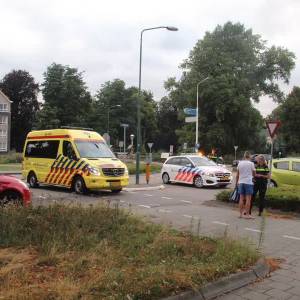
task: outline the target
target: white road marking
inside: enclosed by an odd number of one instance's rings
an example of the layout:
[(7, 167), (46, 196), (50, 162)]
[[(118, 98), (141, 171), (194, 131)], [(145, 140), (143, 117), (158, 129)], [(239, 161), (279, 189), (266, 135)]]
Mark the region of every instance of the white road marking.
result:
[(150, 197), (154, 196), (151, 194), (144, 194), (144, 196)]
[(183, 217), (189, 218), (193, 218), (193, 216), (189, 215), (185, 215), (184, 213)]
[(150, 209), (151, 207), (152, 206), (144, 205), (138, 205), (138, 206)]
[(157, 211), (164, 213), (170, 213), (173, 211), (164, 209), (160, 209)]
[(225, 226), (229, 226), (229, 224), (227, 223), (217, 221), (213, 221), (212, 223)]
[(263, 231), (259, 230), (250, 228), (244, 228), (245, 230), (255, 232), (261, 233)]
[(124, 200), (120, 200), (121, 203), (125, 203), (125, 201)]
[(192, 202), (191, 201), (183, 200), (179, 200), (182, 202), (192, 204)]
[(291, 236), (287, 235), (283, 235), (284, 239), (285, 238), (296, 240), (300, 240), (300, 237)]
[(174, 198), (166, 197), (162, 196), (164, 197), (160, 197), (163, 199), (172, 200)]

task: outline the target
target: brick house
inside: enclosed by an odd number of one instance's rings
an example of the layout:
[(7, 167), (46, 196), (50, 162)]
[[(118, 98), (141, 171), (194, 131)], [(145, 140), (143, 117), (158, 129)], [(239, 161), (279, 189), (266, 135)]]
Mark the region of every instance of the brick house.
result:
[(10, 101), (8, 97), (0, 90), (0, 154), (3, 153), (7, 153), (10, 149), (10, 142), (11, 122), (11, 105), (12, 101)]

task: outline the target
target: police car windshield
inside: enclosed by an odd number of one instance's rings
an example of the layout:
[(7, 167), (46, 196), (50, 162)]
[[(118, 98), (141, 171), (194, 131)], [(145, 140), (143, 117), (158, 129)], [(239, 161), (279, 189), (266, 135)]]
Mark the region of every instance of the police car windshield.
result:
[(96, 141), (85, 141), (77, 140), (79, 141), (75, 141), (75, 143), (81, 158), (115, 158), (114, 154), (104, 142)]
[(216, 166), (216, 163), (206, 158), (200, 157), (196, 157), (196, 156), (194, 157), (190, 157), (190, 158), (196, 166)]

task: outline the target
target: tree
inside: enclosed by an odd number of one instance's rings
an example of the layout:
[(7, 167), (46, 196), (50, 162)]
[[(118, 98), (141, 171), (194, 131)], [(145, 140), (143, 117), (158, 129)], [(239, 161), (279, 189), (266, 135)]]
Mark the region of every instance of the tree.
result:
[[(53, 128), (54, 124), (58, 127), (62, 125), (87, 127), (89, 122), (89, 117), (91, 113), (92, 103), (92, 98), (83, 79), (83, 72), (78, 72), (77, 68), (73, 68), (54, 63), (49, 66), (44, 74), (44, 81), (42, 85), (42, 91), (45, 104), (38, 117), (38, 126), (40, 129)], [(54, 123), (51, 121), (54, 117), (55, 121)]]
[[(137, 120), (136, 113), (136, 105), (138, 98), (138, 89), (135, 87), (130, 87), (126, 88), (124, 80), (116, 79), (102, 84), (96, 95), (95, 109), (93, 118), (98, 120), (96, 128), (102, 133), (107, 131), (108, 109), (110, 110), (109, 131), (112, 140), (115, 142), (119, 140), (123, 140), (123, 130), (120, 125), (121, 123), (125, 123), (129, 125), (129, 129), (126, 131), (136, 135), (136, 124)], [(141, 114), (142, 118), (141, 127), (141, 133), (143, 144), (150, 141), (154, 141), (157, 134), (156, 111), (156, 103), (153, 99), (153, 96), (150, 92), (142, 91), (142, 97)], [(129, 141), (129, 133), (127, 139), (127, 146)]]
[(287, 96), (286, 100), (273, 111), (272, 114), (273, 119), (279, 119), (281, 122), (281, 127), (279, 128), (278, 137), (277, 136), (278, 143), (283, 144), (286, 152), (290, 153), (294, 152), (295, 153), (299, 153), (300, 145), (300, 130), (299, 132), (300, 124), (300, 87), (294, 87), (291, 93)]
[(39, 89), (39, 85), (35, 81), (33, 77), (26, 71), (22, 70), (14, 70), (7, 74), (6, 74), (0, 83), (0, 88), (7, 97), (12, 101), (11, 110), (11, 147), (16, 149), (18, 152), (22, 151), (25, 139), (28, 132), (31, 131), (32, 127), (36, 114), (39, 109), (39, 104), (37, 98), (38, 93)]
[[(219, 148), (224, 153), (232, 152), (233, 145), (238, 145), (242, 148), (249, 148), (254, 150), (260, 147), (258, 133), (263, 125), (261, 114), (253, 106), (253, 101), (257, 103), (262, 95), (268, 95), (278, 102), (283, 101), (283, 94), (278, 85), (279, 79), (287, 83), (291, 72), (295, 64), (293, 53), (284, 48), (272, 46), (269, 49), (259, 35), (254, 35), (251, 29), (245, 29), (241, 23), (234, 24), (229, 22), (222, 26), (217, 26), (213, 33), (207, 32), (202, 40), (198, 41), (188, 57), (181, 66), (183, 73), (181, 79), (177, 81), (172, 78), (167, 81), (165, 85), (169, 93), (170, 100), (182, 111), (184, 107), (195, 107), (196, 101), (196, 86), (205, 76), (210, 78), (199, 86), (199, 141), (208, 152), (212, 148)], [(194, 124), (188, 124), (178, 130), (179, 141), (188, 138), (190, 143), (194, 143)]]

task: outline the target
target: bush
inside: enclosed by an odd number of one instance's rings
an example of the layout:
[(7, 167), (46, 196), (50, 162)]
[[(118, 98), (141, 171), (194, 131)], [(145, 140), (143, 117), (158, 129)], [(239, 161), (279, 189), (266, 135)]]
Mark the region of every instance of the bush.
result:
[(21, 163), (22, 161), (22, 153), (18, 153), (14, 151), (12, 151), (7, 154), (1, 155), (0, 156), (0, 164), (18, 163)]
[[(266, 206), (275, 209), (279, 209), (283, 211), (289, 211), (296, 212), (300, 213), (300, 187), (291, 185), (286, 185), (276, 188), (271, 188), (267, 190), (266, 197)], [(227, 190), (223, 191), (216, 195), (216, 199), (220, 201), (229, 202), (229, 196), (232, 190)], [(257, 196), (253, 204), (256, 205), (258, 201), (258, 197)]]

